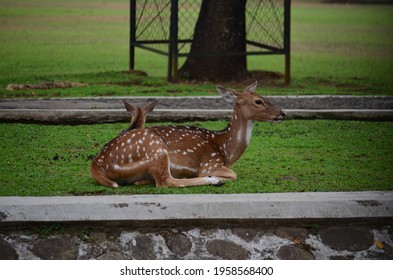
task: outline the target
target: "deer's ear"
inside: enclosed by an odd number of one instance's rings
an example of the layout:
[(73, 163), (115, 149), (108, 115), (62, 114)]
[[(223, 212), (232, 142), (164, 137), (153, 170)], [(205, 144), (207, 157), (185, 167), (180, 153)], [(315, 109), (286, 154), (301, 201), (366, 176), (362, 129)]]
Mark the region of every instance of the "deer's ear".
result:
[(152, 101), (143, 108), (143, 111), (146, 113), (153, 111), (154, 107), (155, 107), (156, 103), (155, 101)]
[(138, 108), (125, 101), (123, 101), (126, 109), (127, 111), (133, 113), (131, 114), (135, 114), (135, 112), (138, 112)]
[(238, 94), (236, 92), (229, 89), (223, 87), (219, 85), (217, 85), (216, 88), (217, 92), (223, 97), (225, 101), (229, 102), (233, 102)]
[(244, 89), (243, 92), (256, 92), (257, 86), (257, 81), (255, 81), (255, 82)]

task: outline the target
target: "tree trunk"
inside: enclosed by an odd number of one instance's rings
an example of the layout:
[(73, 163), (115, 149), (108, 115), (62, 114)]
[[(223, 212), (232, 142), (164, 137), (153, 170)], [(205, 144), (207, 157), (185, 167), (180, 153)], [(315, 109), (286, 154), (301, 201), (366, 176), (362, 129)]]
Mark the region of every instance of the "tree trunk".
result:
[[(184, 64), (179, 70), (179, 74), (181, 78), (195, 80), (224, 81), (241, 79), (247, 76), (246, 43), (245, 9), (246, 4), (246, 0), (203, 0), (194, 33), (194, 38), (190, 52)], [(243, 53), (240, 55), (232, 55), (235, 53)]]

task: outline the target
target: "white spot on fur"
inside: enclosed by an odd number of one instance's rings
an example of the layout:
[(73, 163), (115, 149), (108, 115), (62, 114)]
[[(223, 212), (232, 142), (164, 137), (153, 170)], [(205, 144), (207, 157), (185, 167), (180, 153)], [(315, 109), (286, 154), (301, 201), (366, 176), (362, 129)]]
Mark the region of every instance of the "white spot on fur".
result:
[(198, 169), (194, 168), (188, 166), (180, 165), (173, 164), (171, 161), (170, 166), (171, 169), (180, 170), (185, 170), (195, 173), (198, 171), (196, 170)]
[(246, 136), (246, 140), (247, 146), (250, 142), (251, 136), (252, 135), (253, 123), (254, 125), (253, 121), (249, 120), (247, 123)]

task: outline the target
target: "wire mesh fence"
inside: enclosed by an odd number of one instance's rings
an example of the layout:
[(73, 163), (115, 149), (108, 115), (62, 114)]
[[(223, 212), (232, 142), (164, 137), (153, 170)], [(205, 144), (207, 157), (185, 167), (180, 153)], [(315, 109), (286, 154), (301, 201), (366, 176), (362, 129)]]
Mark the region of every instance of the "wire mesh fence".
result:
[[(279, 49), (284, 49), (284, 0), (248, 0), (246, 8), (246, 27), (247, 41), (257, 43), (267, 47)], [(256, 49), (256, 46), (247, 43), (248, 48)]]
[[(168, 56), (168, 81), (177, 78), (172, 76), (177, 67), (177, 58), (189, 54), (194, 32), (201, 6), (203, 0), (130, 0), (130, 27), (130, 68), (134, 69), (134, 48), (138, 47)], [(290, 32), (290, 0), (247, 0), (246, 9), (246, 55), (281, 54), (286, 55), (286, 81), (289, 82), (289, 58), (290, 52), (289, 48)], [(229, 55), (244, 55), (244, 53), (236, 54), (232, 53)]]

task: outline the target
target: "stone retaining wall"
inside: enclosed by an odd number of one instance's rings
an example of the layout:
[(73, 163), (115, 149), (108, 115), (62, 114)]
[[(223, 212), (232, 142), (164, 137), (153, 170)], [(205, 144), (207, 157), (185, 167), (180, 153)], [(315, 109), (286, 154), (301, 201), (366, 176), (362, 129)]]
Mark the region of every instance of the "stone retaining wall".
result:
[(142, 227), (138, 229), (134, 227), (98, 226), (68, 226), (52, 225), (36, 226), (22, 229), (14, 227), (0, 229), (0, 259), (101, 259), (105, 260), (122, 259), (273, 259), (298, 259), (302, 260), (323, 259), (393, 259), (393, 227), (388, 224), (368, 225), (361, 224), (324, 226), (317, 223), (312, 223), (307, 225), (291, 226), (274, 226), (262, 225), (246, 227), (239, 226), (205, 227), (168, 227), (156, 228)]

